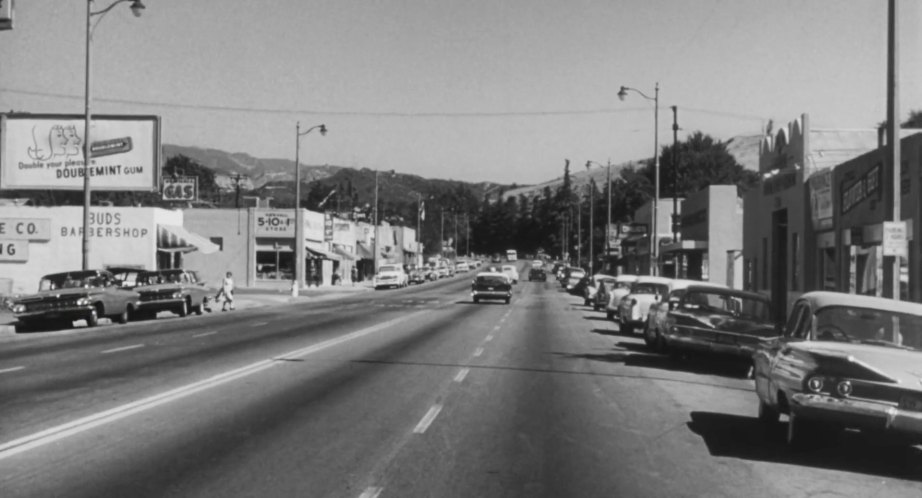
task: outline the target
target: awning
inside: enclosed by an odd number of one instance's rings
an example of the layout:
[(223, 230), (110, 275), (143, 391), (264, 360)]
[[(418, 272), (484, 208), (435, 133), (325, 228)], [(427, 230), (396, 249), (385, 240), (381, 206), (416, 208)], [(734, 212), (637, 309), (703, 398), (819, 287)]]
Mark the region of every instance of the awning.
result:
[(341, 256), (346, 260), (353, 261), (357, 259), (355, 255), (350, 253), (344, 249), (335, 245), (333, 247), (333, 252)]
[(158, 232), (157, 247), (158, 251), (169, 252), (191, 252), (197, 250), (204, 254), (211, 254), (219, 251), (220, 247), (209, 240), (201, 236), (188, 231), (181, 226), (175, 225), (158, 225)]
[(374, 259), (372, 250), (363, 242), (358, 242), (356, 247), (357, 251), (357, 254), (360, 259), (366, 259), (370, 260)]
[(343, 258), (337, 254), (331, 252), (326, 250), (321, 244), (317, 243), (309, 242), (305, 242), (305, 249), (309, 252), (324, 259), (339, 261)]
[(704, 251), (708, 249), (708, 241), (692, 240), (682, 240), (678, 242), (661, 246), (660, 254), (663, 254), (673, 252), (683, 252)]

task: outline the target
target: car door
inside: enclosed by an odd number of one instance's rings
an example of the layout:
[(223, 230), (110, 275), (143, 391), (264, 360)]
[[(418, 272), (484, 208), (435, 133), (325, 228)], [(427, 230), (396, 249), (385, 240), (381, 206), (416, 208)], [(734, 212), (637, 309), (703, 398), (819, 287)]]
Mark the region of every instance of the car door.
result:
[(793, 341), (800, 341), (805, 339), (809, 333), (812, 320), (812, 314), (809, 302), (805, 300), (799, 300), (794, 304), (781, 336), (767, 341), (757, 349), (753, 357), (756, 389), (760, 396), (774, 404), (777, 403), (777, 390), (784, 385), (798, 384), (801, 380), (798, 376), (795, 361), (791, 356), (788, 344)]

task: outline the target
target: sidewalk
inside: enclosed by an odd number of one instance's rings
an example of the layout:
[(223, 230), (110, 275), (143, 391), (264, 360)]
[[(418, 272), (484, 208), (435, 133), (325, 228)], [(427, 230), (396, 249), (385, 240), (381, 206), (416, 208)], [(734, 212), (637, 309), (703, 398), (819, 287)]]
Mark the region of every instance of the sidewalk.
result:
[[(299, 302), (307, 302), (333, 299), (337, 297), (373, 290), (371, 282), (361, 282), (354, 285), (348, 284), (344, 285), (312, 287), (301, 289), (298, 297), (292, 297), (290, 288), (237, 288), (234, 293), (236, 310), (280, 305)], [(10, 310), (3, 307), (0, 311), (0, 336), (16, 335), (15, 326), (17, 321)], [(211, 312), (220, 312), (221, 303), (211, 303)], [(41, 333), (30, 334), (39, 337)]]

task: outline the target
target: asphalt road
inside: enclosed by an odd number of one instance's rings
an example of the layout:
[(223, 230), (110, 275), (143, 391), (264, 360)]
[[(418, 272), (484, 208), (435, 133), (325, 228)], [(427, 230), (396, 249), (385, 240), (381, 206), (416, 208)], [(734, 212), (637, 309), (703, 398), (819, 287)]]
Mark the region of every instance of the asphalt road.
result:
[(470, 303), (467, 275), (401, 290), (368, 292), (335, 300), (108, 327), (0, 344), (0, 494), (7, 496), (314, 496), (324, 497), (713, 496), (922, 496), (922, 453), (917, 449), (878, 446), (849, 433), (821, 448), (799, 453), (791, 452), (776, 435), (765, 435), (756, 421), (756, 398), (738, 366), (698, 362), (678, 363), (647, 353), (640, 338), (619, 336), (615, 325), (551, 283), (519, 282), (511, 305)]

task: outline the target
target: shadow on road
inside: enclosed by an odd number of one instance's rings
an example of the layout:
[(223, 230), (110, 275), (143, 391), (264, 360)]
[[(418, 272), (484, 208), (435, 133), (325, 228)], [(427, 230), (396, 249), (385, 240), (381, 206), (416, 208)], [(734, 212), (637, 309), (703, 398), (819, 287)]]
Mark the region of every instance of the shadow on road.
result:
[(609, 336), (614, 336), (621, 335), (619, 331), (615, 329), (606, 329), (594, 328), (590, 331), (593, 333)]
[(604, 316), (584, 316), (583, 318), (586, 320), (597, 321), (610, 321)]
[(784, 440), (785, 424), (780, 424), (776, 431), (767, 432), (757, 418), (729, 414), (708, 412), (691, 412), (691, 421), (687, 424), (690, 430), (702, 437), (711, 455), (767, 462), (791, 464), (819, 468), (922, 481), (922, 451), (917, 447), (874, 444), (867, 436), (854, 432), (843, 432), (835, 439), (819, 444), (812, 449), (795, 450), (787, 446)]

